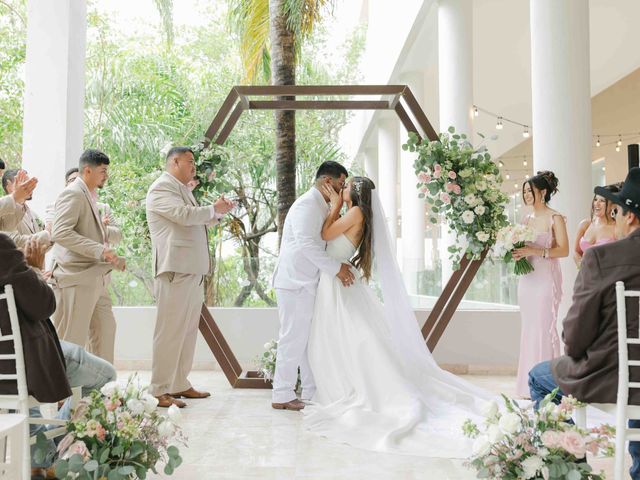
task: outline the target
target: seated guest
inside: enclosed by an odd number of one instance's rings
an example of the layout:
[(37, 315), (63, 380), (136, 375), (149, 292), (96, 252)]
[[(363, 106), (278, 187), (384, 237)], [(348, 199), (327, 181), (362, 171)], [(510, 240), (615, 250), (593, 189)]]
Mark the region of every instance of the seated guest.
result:
[[(30, 238), (35, 238), (41, 244), (45, 246), (50, 246), (50, 234), (44, 228), (44, 224), (36, 212), (32, 211), (26, 202), (32, 200), (33, 196), (31, 194), (26, 200), (24, 204), (24, 215), (16, 227), (14, 232), (8, 234), (14, 241), (18, 247), (23, 247)], [(16, 169), (10, 169), (5, 171), (2, 177), (2, 187), (6, 194), (11, 195), (15, 191), (16, 183), (16, 177), (20, 170)]]
[[(619, 193), (613, 193), (602, 187), (596, 187), (595, 193), (614, 203), (616, 242), (595, 246), (585, 251), (575, 285), (572, 305), (563, 323), (563, 338), (565, 345), (565, 355), (550, 361), (538, 364), (529, 372), (529, 384), (531, 397), (537, 407), (542, 399), (556, 388), (561, 388), (555, 400), (559, 402), (563, 395), (571, 395), (581, 401), (593, 403), (616, 403), (618, 363), (617, 320), (615, 282), (622, 281), (627, 289), (640, 290), (640, 167), (631, 169)], [(640, 442), (630, 442), (629, 447), (633, 462), (630, 473), (633, 480), (640, 480)], [(627, 304), (629, 331), (638, 332), (638, 301)], [(630, 404), (640, 405), (640, 390), (632, 389), (629, 398)], [(629, 420), (631, 428), (640, 428), (640, 420)]]
[(37, 178), (30, 179), (24, 171), (20, 171), (16, 176), (15, 189), (12, 194), (0, 198), (0, 231), (13, 231), (21, 220), (24, 213), (23, 203), (31, 196), (34, 189), (37, 183)]
[[(4, 290), (4, 285), (11, 284), (13, 288), (21, 331), (26, 370), (28, 391), (38, 402), (49, 403), (56, 402), (69, 397), (71, 393), (70, 387), (82, 386), (84, 396), (94, 389), (98, 389), (116, 378), (116, 373), (112, 365), (101, 359), (88, 353), (80, 346), (65, 342), (60, 342), (49, 317), (56, 308), (54, 293), (40, 274), (44, 261), (44, 248), (32, 240), (27, 243), (24, 255), (8, 236), (0, 233), (0, 290)], [(6, 305), (0, 305), (0, 327), (4, 336), (10, 332), (10, 322)], [(16, 394), (16, 386), (14, 381), (1, 381), (0, 386), (0, 394)], [(52, 464), (56, 446), (51, 442), (49, 453), (43, 465), (31, 465), (35, 467), (47, 467)], [(0, 365), (0, 373), (15, 373), (15, 367), (11, 362), (3, 361)], [(13, 353), (13, 348), (9, 342), (0, 342), (0, 354)], [(59, 412), (59, 418), (69, 418), (71, 404), (67, 402)], [(46, 427), (31, 425), (31, 435), (35, 435)], [(39, 409), (32, 409), (30, 416), (39, 416)]]

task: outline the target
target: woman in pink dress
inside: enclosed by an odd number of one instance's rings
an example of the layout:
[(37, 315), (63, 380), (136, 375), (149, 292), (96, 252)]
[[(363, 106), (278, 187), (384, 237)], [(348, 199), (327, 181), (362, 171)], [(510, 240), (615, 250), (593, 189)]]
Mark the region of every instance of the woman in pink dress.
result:
[(521, 316), (521, 332), (520, 353), (517, 377), (517, 394), (524, 398), (529, 398), (528, 374), (532, 367), (539, 363), (559, 356), (561, 343), (557, 330), (557, 315), (562, 293), (562, 276), (558, 258), (567, 257), (569, 252), (569, 244), (565, 220), (562, 215), (548, 206), (551, 196), (557, 192), (558, 181), (553, 172), (543, 171), (523, 183), (522, 195), (525, 204), (533, 209), (523, 221), (537, 233), (536, 240), (519, 249), (514, 250), (513, 256), (516, 261), (526, 256), (534, 268), (533, 272), (520, 277), (518, 287), (518, 300)]
[[(612, 204), (605, 198), (599, 195), (595, 195), (592, 200), (591, 217), (580, 222), (574, 246), (574, 260), (579, 269), (584, 251), (593, 246), (608, 243), (615, 240), (615, 221), (611, 216)], [(618, 193), (620, 190), (620, 184), (614, 184), (603, 187), (612, 193)]]

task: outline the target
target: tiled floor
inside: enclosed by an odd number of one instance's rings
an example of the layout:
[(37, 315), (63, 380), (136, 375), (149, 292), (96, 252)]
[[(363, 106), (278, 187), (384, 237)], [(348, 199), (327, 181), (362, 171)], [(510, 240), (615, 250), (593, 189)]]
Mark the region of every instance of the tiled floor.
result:
[[(195, 387), (212, 391), (213, 395), (210, 399), (193, 401), (183, 410), (184, 428), (189, 440), (189, 448), (183, 450), (184, 463), (172, 477), (151, 475), (147, 478), (171, 478), (177, 480), (242, 479), (288, 480), (293, 479), (378, 479), (391, 480), (395, 479), (460, 480), (475, 478), (473, 472), (465, 468), (460, 461), (385, 454), (362, 450), (341, 444), (337, 444), (305, 431), (302, 427), (302, 415), (295, 412), (273, 410), (270, 406), (270, 390), (233, 390), (221, 372), (196, 371), (190, 376)], [(469, 381), (493, 391), (513, 395), (515, 387), (515, 378), (507, 376), (465, 376)], [(611, 459), (590, 461), (596, 469), (611, 470)], [(140, 372), (142, 381), (148, 381), (149, 372)], [(119, 378), (124, 382), (130, 372), (121, 372)], [(592, 416), (595, 422), (612, 420)]]

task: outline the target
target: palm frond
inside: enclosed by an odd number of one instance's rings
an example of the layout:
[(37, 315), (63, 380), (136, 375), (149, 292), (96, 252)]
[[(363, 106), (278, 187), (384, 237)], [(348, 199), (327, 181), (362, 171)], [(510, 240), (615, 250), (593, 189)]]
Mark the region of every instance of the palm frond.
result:
[(230, 0), (229, 17), (229, 24), (232, 30), (237, 33), (240, 43), (240, 50), (245, 76), (244, 83), (252, 83), (260, 73), (264, 80), (270, 78), (269, 57), (269, 0)]
[(166, 38), (167, 47), (170, 49), (172, 47), (174, 39), (173, 20), (173, 0), (153, 0), (159, 13), (162, 21), (164, 33)]

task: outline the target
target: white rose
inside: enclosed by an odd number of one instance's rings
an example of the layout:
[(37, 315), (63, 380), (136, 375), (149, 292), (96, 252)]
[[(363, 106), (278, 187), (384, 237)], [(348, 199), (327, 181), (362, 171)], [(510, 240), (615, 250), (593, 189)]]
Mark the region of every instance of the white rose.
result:
[(494, 444), (500, 441), (504, 438), (504, 434), (497, 425), (490, 425), (487, 430), (487, 434), (489, 441), (493, 444)]
[(486, 210), (484, 206), (480, 205), (478, 205), (474, 210), (477, 215), (482, 215), (484, 214)]
[(101, 393), (107, 397), (111, 397), (118, 389), (118, 384), (115, 380), (104, 385), (100, 390)]
[(149, 394), (150, 393), (145, 393), (142, 397), (141, 399), (144, 405), (145, 410), (147, 413), (151, 413), (156, 410), (159, 400), (155, 397), (154, 396)]
[(490, 419), (495, 417), (498, 412), (498, 405), (496, 401), (490, 401), (485, 404), (482, 409), (482, 415), (487, 418)]
[(535, 455), (527, 458), (522, 461), (521, 465), (523, 469), (523, 474), (525, 479), (530, 479), (536, 477), (537, 473), (541, 470), (544, 465), (543, 460), (539, 457)]
[(139, 400), (135, 399), (131, 399), (127, 401), (126, 405), (133, 415), (139, 415), (146, 411), (145, 404)]
[(476, 235), (479, 241), (484, 243), (488, 241), (490, 237), (490, 236), (488, 233), (484, 232), (478, 232)]
[(491, 445), (489, 441), (486, 436), (479, 436), (474, 442), (472, 449), (472, 454), (475, 456), (483, 456), (489, 453), (491, 448)]
[(487, 184), (485, 181), (481, 180), (476, 183), (476, 187), (479, 191), (483, 191), (486, 190), (487, 186)]
[(499, 421), (499, 426), (502, 431), (507, 434), (512, 434), (518, 431), (521, 425), (521, 419), (517, 414), (509, 412), (502, 416)]
[(174, 404), (172, 404), (168, 409), (168, 415), (169, 419), (172, 423), (176, 425), (180, 425), (182, 421), (182, 415), (179, 408)]
[(264, 344), (263, 347), (265, 349), (270, 349), (271, 347), (271, 342), (268, 342)]
[(476, 203), (477, 199), (476, 199), (475, 195), (470, 193), (471, 194), (467, 194), (464, 198), (465, 203), (473, 207)]
[(469, 224), (473, 223), (475, 217), (474, 213), (470, 210), (466, 210), (466, 211), (462, 213), (461, 217), (463, 221), (467, 224)]
[(169, 437), (173, 435), (175, 431), (175, 426), (169, 421), (165, 421), (159, 425), (158, 428), (158, 432), (161, 437), (165, 438)]

